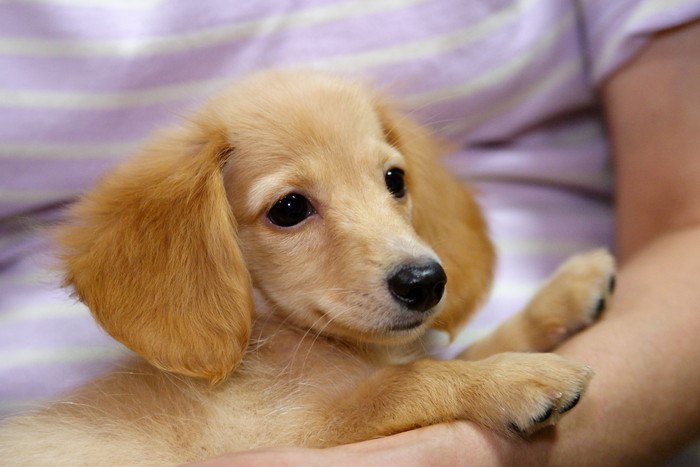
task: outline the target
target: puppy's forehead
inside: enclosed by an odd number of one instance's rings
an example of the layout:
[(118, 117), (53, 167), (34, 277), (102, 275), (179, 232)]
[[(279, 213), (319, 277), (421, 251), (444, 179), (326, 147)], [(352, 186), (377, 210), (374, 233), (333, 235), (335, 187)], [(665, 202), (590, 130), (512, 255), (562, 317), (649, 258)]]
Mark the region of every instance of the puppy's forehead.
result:
[(368, 89), (356, 84), (319, 76), (306, 76), (302, 74), (295, 79), (295, 75), (278, 78), (274, 75), (266, 75), (262, 80), (245, 83), (233, 97), (229, 111), (228, 126), (234, 148), (251, 145), (251, 149), (256, 147), (268, 152), (289, 152), (310, 146), (323, 147), (337, 147), (356, 143), (358, 138), (381, 137), (382, 129), (375, 108), (375, 97)]
[(239, 88), (228, 105), (226, 118), (229, 137), (234, 154), (229, 164), (227, 180), (237, 185), (237, 194), (251, 196), (257, 200), (274, 192), (277, 187), (293, 184), (303, 185), (311, 180), (327, 179), (334, 180), (369, 170), (376, 170), (397, 154), (386, 143), (380, 119), (375, 109), (375, 96), (367, 89), (356, 84), (315, 76), (310, 79), (284, 80), (268, 79), (247, 84)]

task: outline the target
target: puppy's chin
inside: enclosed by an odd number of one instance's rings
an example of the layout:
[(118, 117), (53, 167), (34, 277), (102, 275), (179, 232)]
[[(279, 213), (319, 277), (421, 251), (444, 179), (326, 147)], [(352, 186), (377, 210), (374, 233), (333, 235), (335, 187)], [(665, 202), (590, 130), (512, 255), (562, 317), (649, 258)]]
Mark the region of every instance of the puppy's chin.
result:
[(326, 336), (358, 344), (372, 344), (391, 345), (405, 344), (421, 337), (428, 329), (441, 310), (444, 300), (431, 309), (421, 314), (406, 311), (397, 306), (388, 306), (373, 310), (366, 305), (342, 306), (342, 311), (338, 312), (339, 305), (335, 303), (332, 307), (336, 312), (335, 314), (326, 310), (325, 304), (313, 304), (299, 305), (295, 308), (290, 308), (281, 302), (274, 300), (273, 296), (257, 288), (254, 295), (256, 299), (256, 315), (274, 316), (278, 319), (301, 328), (312, 330), (309, 334)]
[(439, 310), (439, 305), (421, 316), (396, 316), (386, 322), (369, 325), (365, 323), (351, 324), (334, 322), (325, 327), (324, 333), (353, 342), (367, 344), (396, 345), (405, 344), (421, 337), (430, 327)]

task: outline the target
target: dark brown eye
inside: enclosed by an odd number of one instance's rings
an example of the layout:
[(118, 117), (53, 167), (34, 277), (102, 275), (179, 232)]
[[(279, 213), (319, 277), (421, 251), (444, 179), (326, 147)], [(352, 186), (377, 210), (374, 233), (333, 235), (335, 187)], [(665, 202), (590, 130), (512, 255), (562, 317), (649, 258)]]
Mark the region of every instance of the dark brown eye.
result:
[(406, 194), (406, 190), (404, 180), (404, 171), (397, 168), (393, 168), (388, 170), (385, 174), (385, 182), (389, 192), (397, 198), (403, 198)]
[(293, 193), (285, 196), (276, 202), (274, 206), (268, 212), (268, 219), (274, 224), (281, 227), (290, 227), (301, 222), (315, 212), (310, 202), (303, 196), (299, 194)]

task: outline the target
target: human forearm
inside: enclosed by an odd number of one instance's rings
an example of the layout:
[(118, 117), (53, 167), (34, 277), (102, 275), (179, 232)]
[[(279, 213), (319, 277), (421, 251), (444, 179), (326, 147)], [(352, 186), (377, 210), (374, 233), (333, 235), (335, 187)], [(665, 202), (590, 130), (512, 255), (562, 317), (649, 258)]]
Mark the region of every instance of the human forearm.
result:
[(533, 452), (549, 450), (553, 462), (572, 459), (589, 462), (621, 463), (625, 461), (650, 461), (661, 457), (697, 434), (700, 429), (700, 367), (695, 363), (700, 353), (700, 207), (700, 112), (700, 86), (695, 78), (700, 70), (700, 22), (658, 34), (634, 61), (611, 78), (602, 89), (616, 168), (617, 249), (621, 265), (616, 295), (604, 321), (568, 342), (559, 351), (568, 357), (587, 361), (597, 373), (581, 406), (562, 422), (556, 443), (538, 439), (531, 445)]
[(697, 364), (700, 346), (700, 226), (661, 235), (621, 267), (615, 298), (602, 322), (567, 342), (557, 351), (568, 358), (588, 362), (596, 372), (587, 394), (575, 411), (563, 419), (557, 429), (556, 440), (546, 434), (534, 438), (524, 451), (512, 452), (537, 459), (547, 458), (554, 464), (577, 462), (601, 465), (657, 460), (700, 433), (700, 368)]

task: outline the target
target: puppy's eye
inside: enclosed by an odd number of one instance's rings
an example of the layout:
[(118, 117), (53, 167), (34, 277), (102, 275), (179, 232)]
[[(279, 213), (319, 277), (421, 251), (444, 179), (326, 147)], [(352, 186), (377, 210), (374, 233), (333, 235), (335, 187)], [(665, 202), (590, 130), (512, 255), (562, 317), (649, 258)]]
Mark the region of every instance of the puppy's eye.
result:
[(400, 169), (396, 168), (390, 168), (385, 174), (385, 182), (389, 192), (397, 198), (403, 198), (406, 194), (406, 190), (404, 180), (404, 171)]
[(315, 212), (310, 202), (300, 194), (293, 193), (285, 196), (276, 202), (274, 206), (268, 212), (268, 219), (275, 225), (283, 227), (290, 227), (301, 222)]

